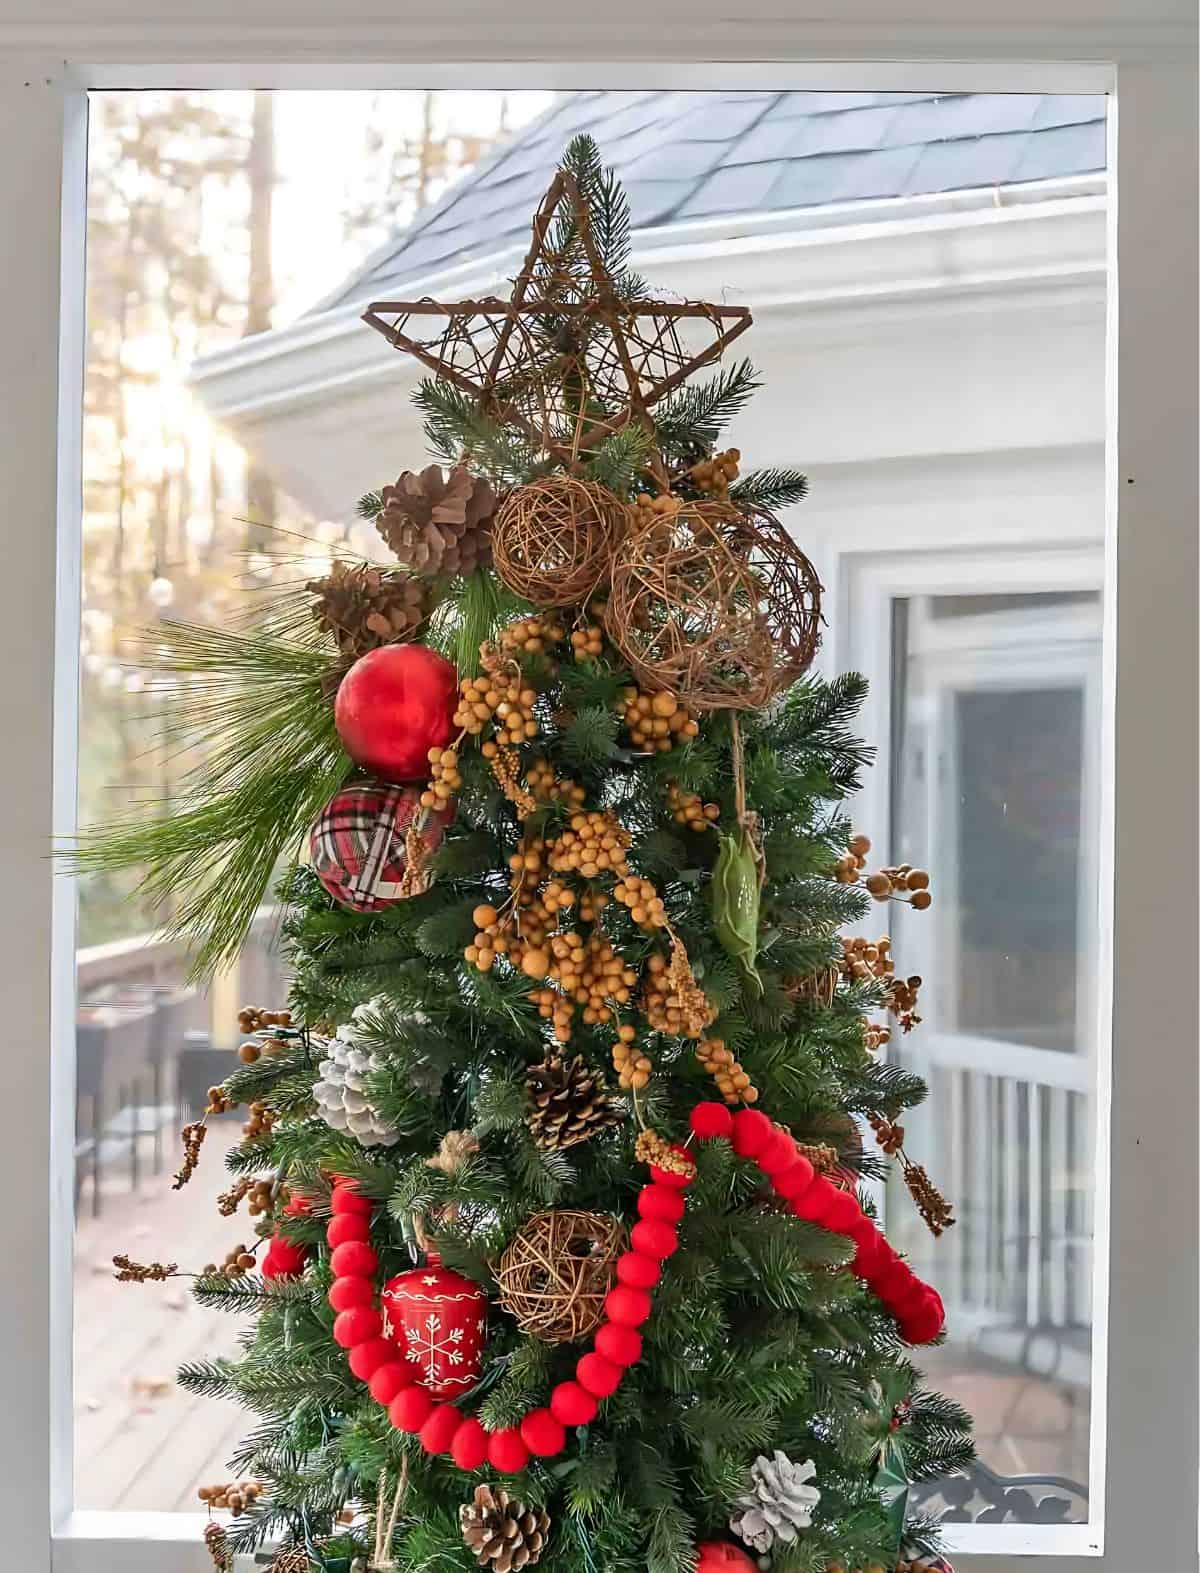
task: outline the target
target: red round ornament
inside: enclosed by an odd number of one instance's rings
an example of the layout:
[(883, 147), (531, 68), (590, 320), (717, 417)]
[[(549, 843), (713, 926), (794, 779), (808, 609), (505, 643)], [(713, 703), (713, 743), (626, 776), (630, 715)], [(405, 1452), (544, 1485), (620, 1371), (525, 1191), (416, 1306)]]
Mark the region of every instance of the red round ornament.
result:
[(388, 1341), (380, 1337), (357, 1345), (348, 1352), (348, 1364), (353, 1374), (362, 1381), (369, 1383), (376, 1373), (394, 1359), (394, 1350)]
[(940, 1297), (934, 1289), (926, 1287), (924, 1302), (917, 1307), (907, 1311), (900, 1317), (899, 1328), (902, 1338), (910, 1344), (925, 1344), (936, 1338), (941, 1331), (945, 1320), (944, 1308)]
[(369, 1277), (374, 1274), (378, 1266), (378, 1257), (373, 1248), (364, 1242), (350, 1241), (335, 1248), (331, 1255), (330, 1264), (334, 1277)]
[(595, 1352), (591, 1352), (580, 1358), (576, 1368), (576, 1375), (579, 1385), (598, 1399), (604, 1399), (615, 1393), (623, 1377), (623, 1369)]
[(380, 1337), (382, 1330), (382, 1318), (379, 1312), (370, 1306), (361, 1306), (341, 1312), (336, 1318), (333, 1330), (334, 1339), (343, 1349), (350, 1349)]
[[(341, 905), (356, 911), (378, 911), (402, 899), (402, 882), (407, 866), (406, 836), (410, 826), (421, 813), (420, 788), (388, 785), (378, 781), (352, 782), (337, 792), (312, 826), (309, 839), (311, 864), (322, 886)], [(421, 836), (427, 852), (435, 851), (455, 814), (453, 808), (428, 812), (422, 822)], [(334, 1207), (335, 1212), (355, 1210), (370, 1213), (369, 1200), (364, 1208)]]
[(698, 1104), (693, 1110), (690, 1119), (690, 1127), (694, 1135), (701, 1140), (708, 1140), (720, 1138), (729, 1139), (733, 1130), (733, 1113), (726, 1105), (710, 1101)]
[(435, 1407), (420, 1430), (421, 1445), (426, 1452), (435, 1455), (449, 1452), (455, 1435), (464, 1422), (464, 1418), (453, 1404), (442, 1404)]
[(334, 1185), (331, 1198), (331, 1211), (333, 1215), (356, 1214), (369, 1217), (374, 1205), (371, 1199), (360, 1194), (354, 1189), (351, 1181), (337, 1180)]
[(374, 1288), (370, 1278), (363, 1276), (347, 1276), (336, 1279), (332, 1284), (328, 1293), (328, 1302), (334, 1311), (340, 1313), (359, 1307), (370, 1307), (374, 1301)]
[(680, 1144), (672, 1144), (670, 1150), (686, 1162), (686, 1167), (682, 1172), (674, 1169), (666, 1169), (652, 1163), (648, 1168), (654, 1182), (670, 1189), (681, 1191), (685, 1190), (694, 1182), (696, 1175), (695, 1163), (686, 1147)]
[(677, 1250), (678, 1238), (675, 1230), (670, 1226), (652, 1219), (643, 1219), (633, 1227), (630, 1237), (631, 1243), (636, 1252), (661, 1261), (671, 1256)]
[(297, 1277), (304, 1271), (308, 1255), (308, 1247), (276, 1235), (272, 1239), (263, 1258), (260, 1271), (263, 1278), (270, 1280), (281, 1277)]
[(348, 1213), (332, 1217), (326, 1229), (326, 1238), (331, 1250), (348, 1241), (358, 1241), (369, 1242), (370, 1227), (369, 1220), (364, 1214)]
[(387, 781), (412, 781), (427, 775), (429, 749), (448, 745), (454, 733), (453, 718), (458, 698), (457, 672), (451, 662), (423, 645), (402, 643), (383, 646), (361, 657), (341, 681), (335, 704), (335, 724), (344, 749), (358, 765)]
[(414, 1268), (391, 1279), (383, 1291), (384, 1333), (416, 1368), (421, 1385), (436, 1398), (449, 1399), (462, 1395), (480, 1379), (488, 1297), (478, 1283), (444, 1267), (435, 1253), (430, 1252), (425, 1267)]
[(756, 1154), (755, 1161), (761, 1172), (770, 1177), (783, 1172), (795, 1164), (799, 1156), (794, 1140), (788, 1132), (780, 1127), (776, 1127), (770, 1139)]
[(488, 1444), (488, 1460), (494, 1468), (503, 1473), (517, 1473), (525, 1468), (531, 1455), (518, 1430), (510, 1427), (491, 1434)]
[(601, 1324), (595, 1335), (594, 1344), (597, 1353), (614, 1364), (623, 1368), (634, 1365), (642, 1357), (643, 1337), (630, 1326), (612, 1322)]
[(598, 1400), (575, 1381), (567, 1381), (556, 1386), (551, 1395), (550, 1404), (551, 1412), (566, 1426), (580, 1426), (589, 1424), (595, 1417), (598, 1411)]
[(386, 1408), (407, 1388), (414, 1384), (415, 1374), (411, 1366), (394, 1358), (395, 1351), (388, 1346), (391, 1357), (387, 1363), (379, 1367), (369, 1381), (369, 1389), (372, 1397), (380, 1404)]
[(529, 1412), (522, 1420), (519, 1428), (522, 1441), (535, 1457), (552, 1457), (562, 1450), (566, 1441), (564, 1425), (548, 1408), (538, 1408)]
[(418, 1433), (433, 1410), (434, 1402), (426, 1390), (419, 1386), (413, 1386), (402, 1391), (389, 1407), (389, 1418), (394, 1428), (410, 1433)]
[(476, 1418), (465, 1419), (454, 1435), (450, 1450), (455, 1463), (461, 1470), (470, 1471), (480, 1468), (488, 1459), (488, 1435)]
[(811, 1162), (801, 1154), (792, 1165), (772, 1176), (772, 1185), (777, 1194), (786, 1201), (795, 1200), (802, 1196), (812, 1183), (814, 1172)]
[(706, 1542), (697, 1547), (696, 1573), (758, 1573), (757, 1564), (740, 1548), (725, 1542)]
[(640, 1217), (654, 1219), (672, 1225), (678, 1224), (684, 1216), (685, 1206), (683, 1195), (679, 1191), (655, 1184), (643, 1188), (638, 1197), (637, 1208)]
[(628, 1250), (619, 1258), (616, 1265), (616, 1276), (619, 1284), (633, 1289), (648, 1290), (656, 1286), (661, 1277), (662, 1271), (661, 1263), (653, 1258)]
[(733, 1116), (732, 1146), (738, 1155), (744, 1157), (753, 1157), (765, 1148), (774, 1131), (774, 1127), (770, 1119), (759, 1110), (743, 1109)]
[(650, 1294), (643, 1290), (622, 1284), (611, 1290), (605, 1301), (605, 1312), (610, 1322), (631, 1327), (641, 1326), (647, 1321), (652, 1311), (652, 1302)]

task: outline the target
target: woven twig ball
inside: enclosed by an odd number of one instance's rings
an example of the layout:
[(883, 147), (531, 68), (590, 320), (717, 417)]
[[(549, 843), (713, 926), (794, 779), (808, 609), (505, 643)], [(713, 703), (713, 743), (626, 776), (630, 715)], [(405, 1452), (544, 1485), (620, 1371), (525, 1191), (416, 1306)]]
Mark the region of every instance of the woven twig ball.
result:
[(819, 629), (820, 585), (809, 563), (777, 521), (764, 514), (753, 515), (726, 501), (685, 501), (677, 511), (645, 524), (616, 548), (605, 619), (608, 635), (642, 685), (671, 691), (692, 709), (758, 709), (796, 678), (813, 658)]
[(601, 485), (558, 473), (516, 488), (500, 507), (493, 524), (492, 545), (495, 570), (507, 587), (540, 607), (578, 605), (586, 601), (607, 573), (614, 545), (629, 527), (630, 510), (612, 493)]
[(502, 1305), (526, 1333), (550, 1344), (573, 1342), (591, 1333), (602, 1319), (605, 1299), (612, 1285), (615, 1261), (625, 1245), (623, 1225), (613, 1217), (575, 1210), (554, 1210), (532, 1216), (522, 1227), (505, 1250), (495, 1273)]

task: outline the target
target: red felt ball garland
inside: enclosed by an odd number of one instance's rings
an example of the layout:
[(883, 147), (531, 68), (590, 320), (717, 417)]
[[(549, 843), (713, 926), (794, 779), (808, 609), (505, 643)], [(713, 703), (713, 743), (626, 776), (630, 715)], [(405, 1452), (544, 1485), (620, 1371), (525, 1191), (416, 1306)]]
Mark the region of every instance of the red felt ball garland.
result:
[[(379, 1258), (369, 1242), (370, 1200), (355, 1193), (352, 1182), (335, 1181), (328, 1235), (334, 1279), (327, 1298), (335, 1314), (333, 1339), (348, 1352), (349, 1367), (387, 1411), (393, 1427), (416, 1436), (427, 1453), (448, 1456), (464, 1471), (488, 1464), (502, 1474), (523, 1471), (532, 1457), (551, 1458), (565, 1450), (568, 1429), (589, 1424), (643, 1353), (642, 1327), (652, 1314), (652, 1291), (661, 1277), (662, 1265), (678, 1248), (677, 1226), (685, 1210), (684, 1192), (694, 1177), (694, 1168), (682, 1174), (651, 1166), (651, 1180), (639, 1193), (631, 1246), (616, 1262), (616, 1283), (605, 1300), (605, 1316), (588, 1351), (577, 1362), (574, 1379), (556, 1385), (546, 1406), (533, 1409), (516, 1425), (489, 1434), (476, 1419), (463, 1416), (453, 1402), (437, 1402), (418, 1382), (418, 1372), (385, 1336), (374, 1283)], [(944, 1318), (941, 1298), (898, 1257), (852, 1195), (817, 1175), (790, 1135), (756, 1108), (732, 1112), (722, 1104), (702, 1103), (691, 1113), (692, 1134), (700, 1140), (729, 1139), (736, 1153), (755, 1162), (794, 1215), (850, 1237), (857, 1247), (850, 1266), (896, 1317), (902, 1337), (912, 1344), (929, 1342), (939, 1334)]]

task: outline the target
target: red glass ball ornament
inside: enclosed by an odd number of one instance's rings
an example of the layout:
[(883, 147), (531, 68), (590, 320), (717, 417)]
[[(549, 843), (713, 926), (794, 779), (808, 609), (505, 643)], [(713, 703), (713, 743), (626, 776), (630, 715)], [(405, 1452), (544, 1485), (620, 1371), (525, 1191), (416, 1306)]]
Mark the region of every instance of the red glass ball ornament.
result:
[(338, 735), (347, 753), (360, 767), (389, 782), (414, 781), (427, 775), (429, 749), (448, 745), (454, 733), (453, 719), (458, 697), (457, 673), (451, 662), (423, 645), (402, 643), (371, 650), (354, 664), (339, 685), (334, 714)]
[(660, 1281), (662, 1270), (660, 1261), (631, 1251), (625, 1253), (617, 1260), (616, 1275), (619, 1284), (635, 1289), (647, 1290), (652, 1288)]
[(685, 1209), (685, 1203), (681, 1192), (657, 1184), (643, 1187), (638, 1197), (637, 1208), (640, 1217), (654, 1219), (672, 1225), (678, 1224), (683, 1217)]
[(556, 1386), (551, 1394), (550, 1407), (553, 1414), (566, 1426), (580, 1426), (589, 1424), (595, 1417), (598, 1411), (598, 1401), (575, 1381), (567, 1381)]
[(507, 1428), (491, 1434), (488, 1444), (488, 1460), (494, 1468), (503, 1473), (518, 1473), (526, 1467), (531, 1455), (517, 1428)]
[(547, 1407), (531, 1410), (521, 1421), (519, 1429), (522, 1440), (532, 1455), (540, 1457), (552, 1457), (564, 1449), (566, 1438), (564, 1425)]
[(451, 1455), (459, 1468), (465, 1471), (472, 1471), (481, 1467), (488, 1459), (488, 1435), (477, 1419), (469, 1418), (464, 1420), (454, 1435), (450, 1448)]
[(378, 1368), (369, 1381), (369, 1389), (372, 1397), (386, 1409), (403, 1391), (414, 1384), (415, 1373), (409, 1364), (394, 1359), (395, 1351), (389, 1345), (389, 1360)]
[(710, 1101), (699, 1104), (694, 1108), (690, 1117), (690, 1127), (694, 1135), (700, 1140), (729, 1139), (733, 1130), (733, 1113), (726, 1105)]
[(409, 1270), (391, 1279), (383, 1290), (384, 1334), (416, 1368), (421, 1385), (436, 1398), (449, 1399), (462, 1395), (480, 1379), (488, 1299), (478, 1283), (444, 1267), (434, 1253), (430, 1253), (425, 1266)]
[[(340, 905), (359, 912), (379, 911), (402, 899), (402, 882), (407, 866), (407, 832), (421, 810), (419, 787), (388, 785), (378, 781), (352, 782), (335, 794), (312, 826), (309, 839), (311, 865), (323, 887)], [(427, 813), (420, 835), (428, 853), (437, 849), (455, 815), (452, 807)]]
[(623, 1369), (593, 1351), (580, 1358), (576, 1368), (576, 1375), (579, 1385), (598, 1399), (604, 1399), (615, 1393), (623, 1377)]
[(629, 1326), (613, 1322), (603, 1324), (597, 1331), (594, 1340), (595, 1351), (613, 1364), (624, 1368), (634, 1365), (641, 1357), (643, 1345), (642, 1336)]
[(352, 1372), (359, 1380), (369, 1384), (375, 1373), (394, 1359), (394, 1351), (390, 1343), (381, 1337), (357, 1345), (349, 1351), (348, 1364)]
[(415, 1434), (420, 1431), (434, 1408), (434, 1401), (423, 1387), (414, 1385), (402, 1391), (389, 1407), (389, 1420), (396, 1429)]
[(362, 1276), (345, 1276), (335, 1280), (328, 1291), (328, 1302), (334, 1311), (339, 1313), (359, 1307), (371, 1306), (374, 1300), (374, 1288), (370, 1279)]
[(366, 1216), (356, 1213), (346, 1213), (331, 1218), (326, 1230), (326, 1238), (331, 1250), (349, 1241), (358, 1241), (369, 1242), (370, 1223)]
[(757, 1564), (740, 1548), (725, 1542), (706, 1542), (697, 1547), (696, 1573), (758, 1573)]
[(766, 1145), (774, 1132), (774, 1126), (768, 1117), (758, 1110), (744, 1109), (734, 1115), (733, 1120), (732, 1144), (735, 1152), (741, 1157), (755, 1157)]
[(464, 1422), (464, 1418), (453, 1404), (436, 1405), (420, 1430), (420, 1439), (423, 1449), (432, 1456), (449, 1452), (455, 1435)]
[(381, 1336), (383, 1324), (380, 1313), (368, 1305), (344, 1311), (336, 1317), (333, 1329), (334, 1340), (344, 1349), (351, 1349)]
[(678, 1244), (677, 1232), (668, 1225), (651, 1219), (643, 1219), (633, 1227), (630, 1238), (634, 1251), (661, 1261), (671, 1256), (676, 1251)]
[(652, 1299), (647, 1291), (619, 1284), (606, 1296), (605, 1311), (609, 1321), (634, 1328), (643, 1325), (648, 1319), (652, 1310)]

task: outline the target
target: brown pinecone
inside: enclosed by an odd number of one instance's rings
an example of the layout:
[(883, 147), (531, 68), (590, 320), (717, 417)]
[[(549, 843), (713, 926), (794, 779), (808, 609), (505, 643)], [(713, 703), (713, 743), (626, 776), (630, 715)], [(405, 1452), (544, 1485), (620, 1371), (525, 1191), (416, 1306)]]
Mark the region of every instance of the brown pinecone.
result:
[(561, 1150), (587, 1140), (600, 1131), (619, 1123), (624, 1116), (621, 1108), (608, 1092), (601, 1073), (589, 1067), (579, 1054), (566, 1062), (560, 1054), (552, 1054), (543, 1062), (528, 1069), (526, 1077), (528, 1104), (526, 1120), (536, 1146), (544, 1150)]
[(460, 1524), (464, 1541), (476, 1557), (478, 1566), (491, 1568), (494, 1573), (508, 1573), (537, 1563), (544, 1549), (550, 1524), (549, 1516), (543, 1508), (527, 1508), (525, 1504), (510, 1498), (504, 1490), (483, 1484), (476, 1488), (472, 1502), (460, 1507)]
[(293, 1546), (282, 1550), (271, 1563), (268, 1573), (309, 1573), (312, 1564), (305, 1548)]
[(419, 472), (404, 472), (394, 485), (382, 488), (383, 508), (376, 521), (377, 530), (402, 564), (416, 573), (426, 576), (467, 574), (491, 563), (491, 528), (497, 500), (488, 480), (472, 475), (465, 465), (456, 465), (446, 475), (436, 463)]
[(214, 1521), (209, 1521), (205, 1528), (204, 1539), (206, 1547), (212, 1559), (214, 1567), (219, 1573), (223, 1573), (230, 1568), (230, 1561), (225, 1530), (220, 1524)]
[(307, 589), (314, 595), (313, 613), (321, 627), (332, 634), (341, 653), (354, 659), (375, 648), (414, 636), (428, 614), (428, 586), (413, 574), (375, 567), (369, 564), (336, 561), (328, 576), (308, 582)]

